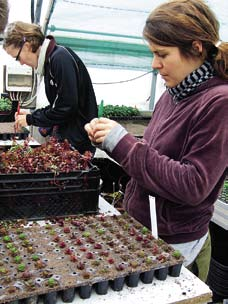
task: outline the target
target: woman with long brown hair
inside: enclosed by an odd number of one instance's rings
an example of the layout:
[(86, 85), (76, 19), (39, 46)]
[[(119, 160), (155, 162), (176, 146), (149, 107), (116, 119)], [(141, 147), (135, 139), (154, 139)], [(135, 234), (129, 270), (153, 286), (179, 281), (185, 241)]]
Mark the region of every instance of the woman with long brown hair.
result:
[(109, 153), (124, 169), (131, 178), (125, 191), (124, 204), (125, 209), (134, 217), (150, 229), (150, 217), (149, 196), (154, 196), (156, 200), (156, 206), (159, 237), (179, 249), (186, 258), (185, 265), (203, 280), (206, 280), (209, 267), (211, 248), (209, 229), (209, 223), (213, 215), (214, 205), (226, 176), (228, 163), (228, 44), (220, 40), (219, 33), (219, 23), (212, 11), (203, 0), (172, 0), (164, 3), (153, 10), (146, 21), (143, 33), (153, 54), (152, 68), (158, 70), (166, 85), (166, 90), (158, 101), (142, 140), (137, 139), (126, 131), (123, 127), (114, 121), (105, 118), (95, 119), (85, 126), (91, 140)]

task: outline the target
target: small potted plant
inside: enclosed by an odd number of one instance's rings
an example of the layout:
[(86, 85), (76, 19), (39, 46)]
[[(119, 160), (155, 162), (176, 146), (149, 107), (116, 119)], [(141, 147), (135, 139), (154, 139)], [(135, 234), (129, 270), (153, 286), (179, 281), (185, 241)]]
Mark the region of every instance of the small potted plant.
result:
[(12, 122), (14, 119), (14, 114), (16, 111), (16, 104), (12, 102), (9, 98), (3, 97), (1, 97), (0, 100), (0, 122)]
[(12, 101), (10, 99), (3, 97), (1, 97), (0, 100), (0, 114), (9, 114), (10, 110), (11, 112), (12, 106)]

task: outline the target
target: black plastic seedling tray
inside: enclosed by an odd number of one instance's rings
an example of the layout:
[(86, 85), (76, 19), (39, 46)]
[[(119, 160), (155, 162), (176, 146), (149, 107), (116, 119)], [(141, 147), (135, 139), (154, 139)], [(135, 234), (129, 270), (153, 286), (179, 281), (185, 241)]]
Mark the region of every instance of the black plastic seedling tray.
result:
[(100, 186), (100, 172), (98, 168), (94, 166), (88, 170), (65, 173), (61, 173), (57, 175), (54, 173), (39, 173), (31, 174), (27, 173), (5, 174), (0, 174), (0, 219), (3, 220), (23, 219), (36, 220), (44, 219), (57, 216), (64, 216), (88, 213), (94, 213), (98, 211), (98, 201)]

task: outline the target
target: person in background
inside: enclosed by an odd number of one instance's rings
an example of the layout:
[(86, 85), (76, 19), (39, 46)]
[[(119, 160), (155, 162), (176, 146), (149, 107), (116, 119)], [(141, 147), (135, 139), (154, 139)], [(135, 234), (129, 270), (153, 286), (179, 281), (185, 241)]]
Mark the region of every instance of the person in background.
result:
[(5, 32), (3, 43), (3, 47), (6, 52), (22, 64), (25, 64), (35, 69), (37, 74), (44, 77), (45, 90), (49, 105), (43, 108), (35, 110), (31, 115), (24, 111), (15, 114), (16, 123), (15, 121), (16, 128), (29, 125), (40, 127), (41, 134), (45, 136), (48, 135), (54, 136), (60, 141), (67, 139), (73, 148), (75, 148), (82, 154), (86, 151), (95, 152), (95, 147), (92, 145), (84, 128), (85, 124), (98, 115), (98, 111), (95, 94), (89, 74), (82, 60), (70, 49), (56, 44), (54, 37), (50, 36), (44, 36), (39, 25), (16, 21), (8, 25)]
[(92, 142), (102, 148), (115, 160), (119, 163), (131, 178), (125, 190), (124, 207), (126, 211), (144, 225), (150, 228), (150, 217), (149, 196), (155, 196), (159, 237), (182, 252), (185, 257), (185, 265), (203, 281), (207, 278), (211, 253), (211, 247), (209, 231), (209, 223), (212, 217), (214, 205), (224, 181), (228, 164), (228, 43), (221, 41), (219, 37), (219, 23), (214, 14), (204, 1), (198, 0), (173, 0), (162, 4), (153, 10), (146, 21), (143, 33), (153, 54), (152, 68), (158, 70), (166, 85), (166, 89), (156, 104), (151, 120), (144, 133), (143, 139), (139, 140), (127, 132), (121, 125), (114, 121), (106, 118), (93, 119), (85, 128)]
[(8, 21), (9, 9), (8, 1), (6, 0), (0, 0), (0, 32), (1, 34), (4, 30)]

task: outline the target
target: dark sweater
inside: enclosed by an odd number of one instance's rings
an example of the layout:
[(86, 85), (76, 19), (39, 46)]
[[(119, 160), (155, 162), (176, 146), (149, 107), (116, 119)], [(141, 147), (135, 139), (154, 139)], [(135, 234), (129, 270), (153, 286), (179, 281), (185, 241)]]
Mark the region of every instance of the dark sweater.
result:
[(198, 87), (192, 95), (178, 103), (174, 102), (168, 91), (163, 94), (157, 104), (151, 120), (144, 134), (144, 138), (141, 142), (129, 134), (123, 137), (110, 155), (121, 164), (128, 174), (132, 177), (126, 188), (125, 197), (125, 208), (130, 214), (146, 226), (150, 227), (149, 195), (156, 196), (156, 205), (159, 236), (169, 243), (180, 243), (192, 241), (201, 238), (208, 230), (208, 226), (213, 213), (213, 205), (217, 198), (221, 187), (223, 183), (228, 165), (228, 82), (214, 77)]
[(85, 66), (79, 57), (71, 50), (56, 45), (54, 39), (52, 39), (47, 51), (44, 68), (45, 69), (44, 78), (46, 95), (50, 105), (44, 108), (38, 109), (26, 117), (28, 124), (43, 127), (51, 127), (58, 126), (56, 135), (59, 140), (68, 139), (72, 146), (79, 150), (82, 153), (87, 150), (94, 152), (95, 150), (94, 146), (92, 146), (87, 134), (84, 129), (84, 125), (92, 119), (97, 116), (97, 105), (95, 95), (89, 74)]

